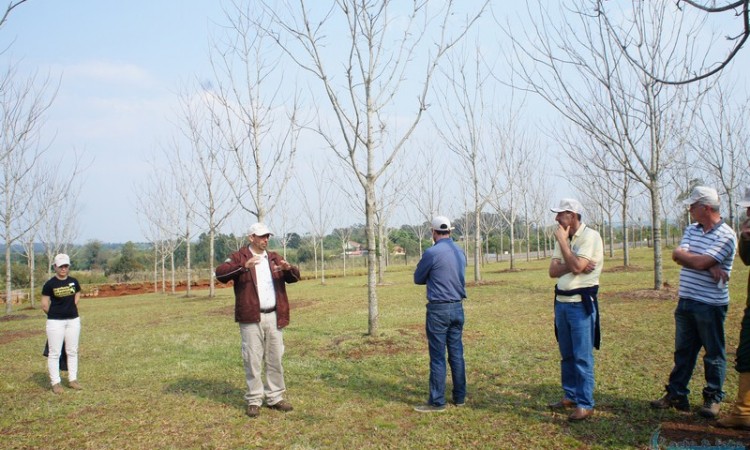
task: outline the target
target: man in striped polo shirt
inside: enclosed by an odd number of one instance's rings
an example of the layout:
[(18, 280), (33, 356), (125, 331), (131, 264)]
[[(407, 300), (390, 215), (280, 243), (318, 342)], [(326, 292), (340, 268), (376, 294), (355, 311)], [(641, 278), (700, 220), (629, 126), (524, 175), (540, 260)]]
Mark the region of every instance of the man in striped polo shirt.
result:
[(702, 392), (704, 404), (697, 413), (708, 418), (714, 418), (719, 414), (720, 403), (724, 397), (723, 385), (726, 369), (726, 361), (724, 323), (729, 303), (728, 283), (736, 248), (736, 238), (734, 230), (721, 219), (719, 195), (715, 189), (704, 186), (696, 186), (686, 202), (693, 222), (687, 227), (679, 246), (673, 251), (672, 259), (682, 267), (679, 282), (679, 299), (675, 314), (675, 341), (674, 364), (664, 396), (650, 403), (653, 409), (666, 409), (672, 407), (684, 411), (690, 411), (688, 386), (701, 347), (705, 348), (704, 361), (706, 384)]

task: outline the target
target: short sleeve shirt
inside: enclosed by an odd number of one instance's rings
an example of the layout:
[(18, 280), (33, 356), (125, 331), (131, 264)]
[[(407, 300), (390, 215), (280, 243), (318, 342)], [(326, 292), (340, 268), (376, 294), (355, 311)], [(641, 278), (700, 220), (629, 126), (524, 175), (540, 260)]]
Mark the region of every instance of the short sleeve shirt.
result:
[[(726, 273), (730, 273), (732, 268), (736, 250), (736, 236), (731, 227), (722, 221), (706, 232), (700, 224), (696, 223), (689, 225), (686, 229), (680, 244), (682, 246), (688, 246), (688, 252), (712, 256)], [(678, 294), (680, 298), (685, 298), (712, 305), (722, 306), (729, 304), (729, 291), (727, 285), (719, 287), (708, 270), (700, 270), (682, 267), (680, 274), (679, 289)]]
[(75, 278), (68, 276), (65, 280), (61, 280), (57, 277), (53, 277), (45, 283), (42, 289), (42, 295), (50, 297), (50, 307), (47, 315), (48, 319), (62, 320), (73, 319), (79, 317), (78, 311), (75, 302), (75, 295), (82, 290), (79, 283)]
[[(557, 285), (560, 290), (572, 290), (582, 288), (595, 286), (599, 284), (599, 279), (603, 266), (604, 255), (603, 252), (603, 243), (601, 237), (598, 232), (582, 223), (570, 241), (571, 250), (575, 255), (596, 263), (595, 269), (589, 273), (585, 273), (575, 274), (571, 272), (561, 276), (558, 280)], [(563, 259), (559, 244), (556, 242), (553, 253), (552, 259)], [(569, 301), (580, 301), (580, 296), (574, 296), (563, 299)]]

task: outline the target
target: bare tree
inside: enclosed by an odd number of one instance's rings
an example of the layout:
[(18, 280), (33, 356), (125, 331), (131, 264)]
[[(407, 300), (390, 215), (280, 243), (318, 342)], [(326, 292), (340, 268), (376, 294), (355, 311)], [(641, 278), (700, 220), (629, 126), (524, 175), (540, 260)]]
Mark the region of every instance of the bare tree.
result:
[(444, 75), (445, 82), (438, 86), (436, 95), (442, 125), (433, 124), (436, 131), (448, 148), (460, 158), (464, 171), (462, 178), (468, 177), (471, 184), (470, 188), (473, 238), (474, 282), (481, 281), (481, 214), (493, 194), (498, 176), (497, 170), (499, 165), (496, 160), (502, 158), (504, 149), (501, 145), (498, 149), (491, 138), (491, 126), (495, 103), (491, 89), (486, 86), (488, 80), (492, 80), (487, 72), (481, 47), (478, 42), (472, 51), (464, 50), (448, 56), (449, 65), (440, 72)]
[[(285, 1), (283, 9), (264, 0), (263, 5), (273, 22), (266, 29), (290, 59), (320, 83), (333, 116), (330, 121), (320, 113), (317, 130), (332, 152), (347, 164), (363, 190), (365, 201), (368, 260), (368, 335), (378, 335), (378, 325), (376, 237), (377, 180), (394, 161), (421, 120), (428, 106), (427, 98), (434, 71), (448, 50), (461, 40), (471, 25), (475, 23), (487, 2), (482, 2), (479, 12), (465, 17), (457, 28), (453, 26), (455, 1), (442, 2), (437, 12), (433, 11), (434, 2), (427, 1), (405, 4), (393, 1), (338, 0), (328, 9), (311, 9), (312, 1), (301, 0), (294, 5)], [(407, 70), (416, 64), (425, 68), (423, 74), (415, 79), (406, 79)], [(389, 123), (389, 116), (398, 115), (398, 122)], [(404, 105), (400, 103), (403, 95), (412, 101)], [(327, 46), (328, 39), (336, 39), (336, 45)], [(377, 166), (376, 154), (383, 154)]]
[[(716, 43), (716, 39), (712, 37), (707, 45), (698, 46), (692, 41), (695, 31), (685, 33), (685, 47), (696, 47), (704, 49), (704, 54), (689, 58), (699, 62), (697, 68), (686, 67), (683, 74), (678, 74), (677, 78), (668, 77), (655, 71), (636, 56), (630, 52), (642, 44), (642, 40), (631, 34), (628, 22), (624, 24), (619, 19), (623, 11), (610, 12), (610, 3), (603, 0), (596, 0), (596, 11), (603, 17), (608, 28), (617, 39), (620, 46), (632, 62), (651, 78), (661, 83), (677, 85), (696, 82), (712, 76), (723, 70), (734, 59), (750, 36), (750, 0), (730, 0), (724, 1), (708, 0), (704, 1), (684, 0), (663, 3), (674, 3), (669, 13), (677, 15), (687, 15), (693, 10), (705, 15), (703, 22), (711, 15), (723, 19), (735, 17), (732, 26), (736, 27), (734, 31), (727, 30), (724, 39), (731, 44), (722, 58), (713, 62), (707, 61), (711, 54), (716, 53), (715, 47), (722, 45)], [(635, 15), (639, 14), (637, 5)], [(665, 52), (672, 51), (666, 47)]]
[[(313, 188), (299, 184), (300, 197), (306, 198), (302, 205), (309, 224), (313, 241), (313, 247), (320, 243), (321, 284), (325, 284), (325, 259), (324, 242), (327, 231), (330, 227), (334, 216), (334, 206), (338, 203), (335, 199), (335, 192), (330, 174), (327, 168), (314, 159), (308, 164), (313, 180)], [(317, 249), (313, 252), (317, 255)]]
[[(208, 232), (209, 252), (209, 273), (213, 275), (215, 264), (215, 242), (217, 234), (235, 208), (230, 190), (221, 175), (225, 172), (226, 158), (221, 158), (217, 125), (211, 118), (206, 103), (206, 97), (210, 102), (211, 97), (202, 95), (196, 96), (183, 92), (180, 96), (181, 112), (181, 124), (179, 129), (187, 142), (188, 151), (183, 155), (178, 145), (173, 146), (178, 163), (171, 166), (180, 173), (174, 175), (185, 181), (180, 185), (184, 187), (179, 191), (187, 209), (192, 212), (202, 231)], [(209, 297), (215, 297), (215, 278), (210, 276)], [(188, 288), (187, 295), (190, 296), (190, 274), (189, 239), (188, 241)], [(195, 186), (197, 177), (200, 188)]]
[(11, 254), (13, 244), (24, 237), (36, 226), (43, 216), (39, 215), (36, 222), (20, 220), (26, 212), (27, 205), (32, 201), (34, 193), (44, 185), (46, 179), (45, 174), (39, 172), (38, 165), (46, 149), (41, 141), (40, 133), (44, 123), (44, 115), (51, 105), (55, 95), (46, 94), (51, 88), (49, 78), (37, 82), (36, 75), (23, 79), (17, 72), (18, 66), (12, 63), (7, 65), (5, 72), (0, 75), (0, 225), (5, 246), (6, 282), (6, 315), (12, 312)]
[(171, 288), (171, 294), (175, 294), (176, 288), (176, 270), (174, 258), (174, 253), (183, 242), (183, 236), (182, 231), (184, 227), (183, 221), (186, 216), (184, 209), (184, 204), (178, 191), (177, 183), (170, 172), (160, 169), (163, 165), (153, 160), (150, 164), (154, 173), (149, 179), (149, 184), (136, 187), (136, 207), (143, 230), (149, 231), (149, 236), (153, 244), (159, 247), (161, 260), (162, 274), (162, 292), (165, 292), (166, 275), (165, 270), (166, 259), (170, 258)]
[(26, 2), (28, 0), (16, 0), (18, 1), (13, 1), (9, 2), (8, 6), (3, 14), (0, 18), (0, 28), (5, 24), (12, 10), (16, 8), (18, 6)]
[(726, 194), (729, 215), (727, 223), (735, 229), (739, 228), (734, 207), (737, 198), (742, 195), (741, 185), (747, 180), (748, 168), (748, 160), (750, 156), (750, 132), (745, 124), (750, 113), (750, 97), (740, 102), (735, 102), (737, 97), (722, 85), (717, 85), (708, 95), (698, 114), (697, 126), (691, 128), (692, 138), (687, 141), (693, 155), (700, 161), (709, 180), (715, 180), (718, 188)]
[[(522, 62), (515, 65), (516, 73), (526, 84), (524, 88), (539, 95), (567, 119), (598, 141), (600, 150), (608, 153), (629, 177), (647, 189), (651, 200), (650, 221), (654, 238), (654, 289), (662, 288), (661, 191), (666, 173), (684, 142), (683, 132), (689, 128), (694, 103), (689, 90), (657, 83), (641, 71), (628, 64), (620, 46), (608, 32), (602, 16), (592, 19), (586, 2), (578, 2), (573, 13), (562, 11), (563, 23), (554, 24), (546, 6), (539, 4), (533, 15), (535, 20), (528, 43), (520, 43), (518, 36), (510, 35), (514, 43), (515, 56)], [(669, 74), (685, 65), (685, 54), (661, 33), (667, 11), (667, 2), (640, 2), (636, 5), (638, 13), (631, 23), (631, 32), (643, 42), (635, 56), (654, 73)], [(578, 155), (581, 160), (591, 159), (591, 155)]]
[(425, 246), (423, 242), (431, 238), (431, 221), (437, 214), (442, 214), (442, 200), (446, 185), (445, 181), (447, 177), (445, 165), (441, 164), (442, 159), (435, 156), (434, 148), (428, 148), (427, 142), (419, 141), (417, 145), (417, 151), (410, 154), (415, 157), (404, 164), (414, 168), (412, 179), (412, 187), (407, 190), (407, 201), (414, 208), (407, 208), (406, 215), (410, 227), (417, 237), (419, 245), (419, 256), (421, 257)]
[[(263, 26), (257, 3), (250, 1), (235, 1), (232, 8), (225, 11), (226, 35), (215, 42), (210, 58), (215, 80), (212, 99), (208, 102), (214, 124), (220, 132), (226, 160), (221, 163), (225, 177), (234, 194), (239, 206), (262, 222), (266, 221), (286, 187), (293, 171), (293, 163), (301, 127), (299, 116), (300, 105), (298, 97), (285, 78), (280, 65), (280, 55), (273, 56), (273, 43), (261, 30)], [(291, 102), (286, 97), (291, 90)]]

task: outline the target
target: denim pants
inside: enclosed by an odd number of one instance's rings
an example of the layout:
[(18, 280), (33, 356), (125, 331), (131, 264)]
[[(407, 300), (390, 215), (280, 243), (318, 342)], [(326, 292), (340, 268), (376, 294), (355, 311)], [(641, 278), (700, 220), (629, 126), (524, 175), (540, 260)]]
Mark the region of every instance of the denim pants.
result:
[(705, 349), (704, 360), (704, 372), (706, 384), (703, 390), (703, 401), (721, 402), (725, 395), (722, 389), (726, 370), (726, 360), (724, 326), (728, 305), (719, 306), (707, 304), (688, 299), (680, 298), (674, 314), (675, 318), (675, 338), (674, 367), (670, 375), (667, 391), (673, 395), (680, 396), (687, 396), (690, 392), (688, 387), (701, 347)]
[[(242, 356), (244, 365), (246, 382), (248, 390), (245, 396), (248, 405), (262, 406), (264, 397), (268, 405), (273, 405), (283, 400), (283, 393), (286, 391), (282, 363), (282, 357), (284, 352), (283, 335), (282, 331), (277, 328), (276, 313), (261, 313), (261, 323), (239, 323), (242, 345)], [(265, 382), (262, 381), (262, 372), (265, 365)]]
[(426, 333), (428, 341), (430, 361), (429, 398), (428, 403), (437, 406), (446, 405), (445, 391), (446, 385), (446, 347), (451, 371), (451, 376), (453, 384), (453, 402), (459, 404), (464, 403), (466, 395), (466, 386), (465, 363), (463, 354), (462, 333), (464, 322), (464, 313), (461, 301), (452, 303), (428, 303), (426, 315)]
[(555, 324), (557, 329), (559, 350), (561, 355), (561, 382), (565, 398), (574, 401), (579, 408), (590, 409), (594, 408), (594, 389), (595, 385), (594, 372), (594, 357), (593, 352), (596, 314), (599, 312), (595, 310), (588, 315), (582, 302), (568, 303), (555, 301)]
[(48, 319), (46, 323), (46, 332), (49, 346), (48, 361), (48, 368), (51, 384), (54, 385), (60, 383), (61, 379), (59, 367), (59, 360), (61, 356), (63, 341), (66, 345), (66, 349), (68, 369), (68, 377), (69, 381), (76, 381), (78, 368), (78, 350), (81, 327), (80, 317), (72, 319)]

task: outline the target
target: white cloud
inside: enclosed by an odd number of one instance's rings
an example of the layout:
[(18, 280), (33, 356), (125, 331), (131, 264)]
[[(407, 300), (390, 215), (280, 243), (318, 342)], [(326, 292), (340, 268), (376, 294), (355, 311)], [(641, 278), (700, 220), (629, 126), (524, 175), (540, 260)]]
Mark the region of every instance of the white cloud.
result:
[(153, 86), (156, 82), (148, 71), (134, 64), (103, 61), (88, 61), (63, 67), (64, 77), (67, 79), (88, 82), (95, 82), (109, 84), (121, 84), (141, 86)]

